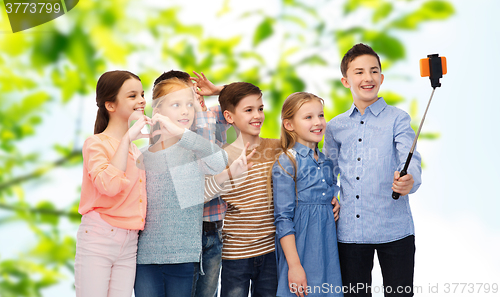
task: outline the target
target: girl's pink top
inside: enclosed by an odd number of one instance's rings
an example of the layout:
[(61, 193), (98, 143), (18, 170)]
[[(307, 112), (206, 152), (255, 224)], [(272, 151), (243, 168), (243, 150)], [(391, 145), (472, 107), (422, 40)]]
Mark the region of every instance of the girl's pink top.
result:
[(117, 139), (112, 138), (103, 134), (97, 134), (87, 138), (82, 149), (83, 159), (83, 178), (81, 192), (81, 198), (78, 212), (83, 215), (90, 211), (94, 210), (100, 214), (102, 219), (112, 225), (123, 229), (140, 230), (144, 229), (147, 202), (145, 182), (145, 173), (139, 157), (142, 154), (133, 142), (130, 146), (127, 163), (126, 172), (121, 171), (110, 163), (120, 143)]

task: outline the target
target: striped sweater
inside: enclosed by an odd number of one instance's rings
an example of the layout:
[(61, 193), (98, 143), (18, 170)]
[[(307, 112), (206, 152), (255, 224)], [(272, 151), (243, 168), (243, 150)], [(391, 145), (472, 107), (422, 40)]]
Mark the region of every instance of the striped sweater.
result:
[[(272, 200), (268, 198), (267, 189), (267, 177), (277, 155), (281, 152), (280, 141), (276, 139), (270, 139), (260, 138), (261, 142), (252, 158), (247, 163), (254, 162), (253, 167), (245, 174), (221, 185), (216, 184), (214, 177), (210, 177), (206, 182), (205, 195), (211, 197), (219, 193), (228, 204), (227, 212), (224, 220), (223, 235), (223, 244), (222, 259), (229, 260), (244, 259), (263, 255), (274, 251), (275, 247), (274, 238), (275, 238), (274, 211)], [(230, 164), (241, 154), (241, 150), (229, 145), (224, 148), (228, 154)]]

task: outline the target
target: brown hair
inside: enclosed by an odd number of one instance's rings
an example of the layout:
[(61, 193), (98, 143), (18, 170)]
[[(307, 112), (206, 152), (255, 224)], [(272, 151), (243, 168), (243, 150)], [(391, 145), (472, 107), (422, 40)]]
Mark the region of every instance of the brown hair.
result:
[(347, 78), (347, 72), (350, 61), (351, 62), (356, 58), (363, 55), (370, 55), (376, 57), (380, 68), (380, 72), (382, 70), (379, 56), (378, 55), (371, 47), (362, 43), (358, 43), (348, 50), (344, 56), (341, 62), (341, 71), (343, 76)]
[[(281, 114), (281, 129), (280, 134), (281, 148), (283, 153), (286, 154), (292, 163), (293, 167), (293, 175), (284, 168), (280, 163), (278, 157), (276, 161), (283, 170), (292, 177), (295, 183), (296, 198), (298, 199), (297, 194), (296, 180), (297, 174), (297, 164), (294, 156), (290, 151), (294, 146), (297, 141), (297, 133), (294, 131), (290, 131), (286, 129), (284, 124), (285, 120), (292, 120), (298, 111), (304, 104), (313, 100), (318, 100), (323, 105), (325, 100), (311, 93), (305, 92), (296, 92), (287, 97), (283, 104)], [(267, 187), (268, 195), (272, 198), (272, 166), (271, 168), (268, 177)]]
[(169, 70), (171, 71), (165, 72), (158, 77), (154, 82), (154, 87), (159, 83), (164, 80), (170, 79), (173, 78), (177, 78), (187, 83), (191, 82), (189, 74), (183, 71), (173, 70)]
[(221, 111), (223, 112), (227, 110), (234, 113), (235, 108), (242, 99), (250, 95), (262, 95), (260, 88), (250, 83), (244, 82), (235, 82), (225, 86), (221, 91), (219, 97), (219, 103), (221, 107)]
[(96, 90), (96, 102), (98, 109), (94, 129), (94, 134), (99, 134), (105, 130), (109, 122), (109, 113), (105, 106), (105, 102), (116, 102), (117, 96), (118, 93), (125, 81), (132, 78), (136, 79), (140, 81), (140, 78), (136, 75), (128, 71), (120, 70), (113, 71), (109, 71), (102, 74), (97, 83)]

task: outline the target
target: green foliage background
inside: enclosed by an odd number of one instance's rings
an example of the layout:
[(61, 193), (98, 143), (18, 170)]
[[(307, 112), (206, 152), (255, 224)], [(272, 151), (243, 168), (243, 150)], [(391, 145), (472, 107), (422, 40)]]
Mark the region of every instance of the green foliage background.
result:
[[(147, 95), (155, 78), (163, 71), (174, 69), (203, 71), (216, 85), (236, 81), (247, 81), (262, 87), (266, 104), (266, 121), (262, 133), (264, 137), (279, 137), (279, 115), (281, 103), (289, 94), (299, 91), (310, 91), (323, 97), (327, 102), (325, 110), (327, 120), (346, 110), (353, 103), (349, 92), (339, 82), (339, 64), (342, 56), (355, 42), (369, 43), (381, 56), (383, 71), (405, 58), (405, 46), (397, 37), (398, 32), (417, 30), (422, 23), (445, 20), (455, 13), (450, 2), (438, 0), (421, 1), (403, 0), (289, 0), (273, 1), (279, 10), (258, 9), (240, 14), (235, 12), (238, 0), (218, 2), (217, 17), (234, 27), (246, 25), (244, 33), (229, 35), (224, 32), (206, 33), (203, 19), (187, 21), (180, 16), (190, 9), (196, 9), (196, 1), (173, 4), (157, 4), (152, 2), (108, 0), (104, 1), (82, 1), (69, 13), (59, 19), (21, 33), (12, 34), (4, 8), (0, 15), (0, 139), (0, 228), (8, 228), (14, 223), (25, 223), (37, 239), (37, 244), (22, 250), (16, 258), (5, 258), (0, 255), (0, 296), (42, 296), (43, 290), (71, 277), (65, 276), (66, 270), (73, 271), (75, 236), (61, 231), (62, 218), (68, 218), (72, 224), (79, 224), (80, 216), (77, 212), (79, 188), (72, 193), (56, 193), (75, 200), (69, 208), (57, 209), (54, 197), (35, 204), (25, 195), (27, 185), (36, 187), (36, 182), (50, 175), (54, 168), (71, 169), (82, 165), (81, 145), (86, 137), (77, 122), (75, 135), (62, 136), (57, 143), (41, 143), (53, 149), (59, 158), (49, 159), (34, 148), (28, 152), (20, 147), (23, 141), (37, 137), (38, 128), (52, 115), (48, 111), (54, 104), (65, 105), (76, 100), (94, 101), (96, 80), (104, 71), (115, 69), (128, 69), (141, 77)], [(408, 103), (404, 96), (385, 90), (382, 94), (389, 104)], [(405, 106), (417, 125), (416, 100)], [(438, 133), (425, 133), (420, 137), (431, 139), (438, 137)], [(314, 73), (332, 73), (328, 76), (319, 76)]]

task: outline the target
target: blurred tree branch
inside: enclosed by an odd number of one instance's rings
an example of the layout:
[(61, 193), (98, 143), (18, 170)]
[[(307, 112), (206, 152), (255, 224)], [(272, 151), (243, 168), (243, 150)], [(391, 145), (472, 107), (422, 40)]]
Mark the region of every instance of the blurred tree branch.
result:
[(7, 181), (0, 184), (0, 192), (11, 187), (40, 177), (52, 169), (61, 166), (70, 161), (75, 157), (81, 156), (81, 150), (74, 150), (64, 157), (48, 165), (39, 168), (30, 173), (12, 179)]
[(0, 209), (8, 210), (12, 211), (21, 212), (26, 212), (42, 214), (47, 215), (51, 215), (62, 216), (75, 219), (79, 219), (81, 216), (79, 213), (75, 212), (60, 210), (51, 209), (34, 207), (26, 207), (9, 205), (4, 203), (0, 203)]

